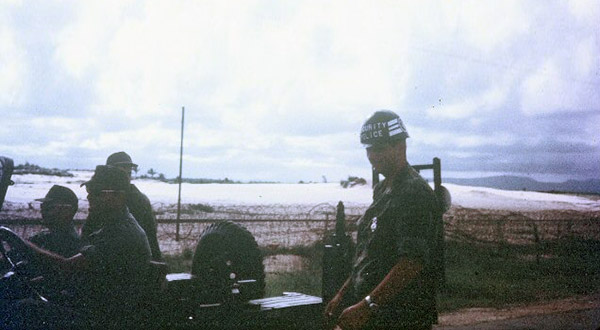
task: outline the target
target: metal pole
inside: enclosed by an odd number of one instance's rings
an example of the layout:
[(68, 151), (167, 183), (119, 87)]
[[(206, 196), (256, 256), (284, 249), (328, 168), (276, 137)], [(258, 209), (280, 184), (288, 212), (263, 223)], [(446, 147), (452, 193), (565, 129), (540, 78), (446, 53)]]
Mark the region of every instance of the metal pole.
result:
[(178, 181), (178, 204), (177, 209), (176, 232), (176, 241), (179, 241), (180, 237), (180, 224), (181, 202), (181, 196), (182, 174), (182, 162), (183, 148), (184, 126), (184, 117), (185, 109), (186, 108), (182, 107), (181, 126), (181, 132), (180, 155), (179, 172)]

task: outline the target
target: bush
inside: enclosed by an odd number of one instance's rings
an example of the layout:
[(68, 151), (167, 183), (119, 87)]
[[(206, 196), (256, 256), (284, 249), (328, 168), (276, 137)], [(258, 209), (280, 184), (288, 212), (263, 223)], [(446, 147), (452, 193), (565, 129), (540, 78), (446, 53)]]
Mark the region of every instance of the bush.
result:
[(190, 210), (204, 212), (210, 213), (214, 212), (214, 208), (209, 205), (207, 205), (199, 203), (200, 204), (190, 204), (189, 207)]
[(367, 181), (363, 178), (358, 177), (354, 176), (349, 176), (347, 180), (344, 180), (340, 181), (341, 186), (344, 188), (349, 188), (353, 187), (357, 185), (366, 185)]
[(14, 170), (14, 174), (33, 174), (46, 175), (64, 177), (73, 177), (74, 175), (66, 170), (62, 170), (54, 168), (52, 169), (44, 168), (37, 165), (26, 162), (26, 163), (15, 166)]

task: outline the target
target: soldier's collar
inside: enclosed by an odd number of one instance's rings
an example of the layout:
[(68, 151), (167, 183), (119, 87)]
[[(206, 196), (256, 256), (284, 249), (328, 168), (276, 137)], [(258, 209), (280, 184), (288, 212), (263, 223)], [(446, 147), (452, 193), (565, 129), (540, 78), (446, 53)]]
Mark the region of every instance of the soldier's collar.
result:
[(406, 180), (409, 176), (410, 172), (414, 170), (408, 162), (407, 162), (405, 167), (400, 170), (392, 179), (391, 186), (392, 188), (395, 187), (402, 185)]

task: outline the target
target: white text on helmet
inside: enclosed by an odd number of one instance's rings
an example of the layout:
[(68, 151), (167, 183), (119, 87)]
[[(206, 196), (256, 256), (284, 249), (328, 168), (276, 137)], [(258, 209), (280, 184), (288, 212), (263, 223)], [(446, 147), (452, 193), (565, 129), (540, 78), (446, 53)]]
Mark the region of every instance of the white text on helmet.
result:
[(362, 126), (361, 133), (363, 133), (366, 131), (368, 131), (379, 130), (379, 129), (387, 127), (388, 122), (381, 122), (377, 123), (374, 123), (366, 124)]

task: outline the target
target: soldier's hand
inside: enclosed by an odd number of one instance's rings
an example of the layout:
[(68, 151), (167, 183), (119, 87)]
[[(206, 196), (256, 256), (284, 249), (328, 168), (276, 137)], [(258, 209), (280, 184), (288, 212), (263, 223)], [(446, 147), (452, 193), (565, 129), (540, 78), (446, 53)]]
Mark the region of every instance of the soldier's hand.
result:
[(337, 321), (336, 326), (344, 330), (362, 329), (369, 319), (371, 311), (364, 300), (361, 300), (360, 302), (345, 309), (341, 314)]
[(337, 318), (337, 314), (338, 314), (337, 310), (340, 303), (342, 299), (341, 295), (338, 293), (333, 297), (327, 305), (324, 310), (323, 317), (324, 328), (326, 329), (330, 329), (334, 325)]

